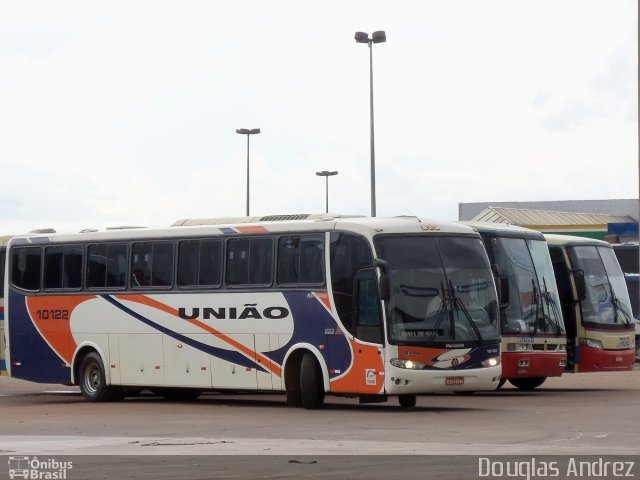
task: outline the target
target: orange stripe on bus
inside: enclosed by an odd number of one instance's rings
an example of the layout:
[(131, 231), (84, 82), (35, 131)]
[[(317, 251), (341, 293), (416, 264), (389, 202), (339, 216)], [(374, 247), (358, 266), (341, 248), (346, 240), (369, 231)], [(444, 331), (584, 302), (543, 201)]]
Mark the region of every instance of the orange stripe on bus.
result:
[(30, 317), (40, 332), (45, 338), (49, 344), (61, 358), (70, 364), (77, 346), (72, 334), (70, 324), (70, 320), (74, 310), (77, 306), (86, 301), (96, 298), (96, 295), (83, 295), (77, 296), (35, 296), (27, 297), (26, 302)]
[(261, 226), (248, 226), (246, 227), (236, 227), (237, 231), (241, 233), (265, 233), (269, 231), (265, 228)]

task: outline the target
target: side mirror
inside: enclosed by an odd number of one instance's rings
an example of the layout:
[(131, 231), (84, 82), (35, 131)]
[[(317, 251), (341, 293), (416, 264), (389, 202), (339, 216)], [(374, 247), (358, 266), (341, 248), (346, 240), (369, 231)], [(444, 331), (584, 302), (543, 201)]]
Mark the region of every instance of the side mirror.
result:
[(571, 270), (576, 288), (577, 298), (578, 301), (583, 301), (586, 297), (586, 286), (584, 274), (584, 270), (580, 269)]
[(390, 296), (390, 289), (388, 275), (389, 265), (387, 261), (382, 259), (376, 258), (374, 262), (375, 266), (379, 268), (380, 271), (379, 290), (381, 300), (387, 301)]

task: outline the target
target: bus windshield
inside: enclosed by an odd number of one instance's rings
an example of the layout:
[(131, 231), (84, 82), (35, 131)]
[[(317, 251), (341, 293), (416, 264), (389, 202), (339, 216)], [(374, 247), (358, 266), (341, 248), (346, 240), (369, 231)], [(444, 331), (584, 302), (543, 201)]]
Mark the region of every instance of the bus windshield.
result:
[(630, 325), (633, 321), (631, 305), (623, 274), (611, 248), (591, 246), (573, 246), (569, 251), (573, 267), (584, 270), (586, 297), (581, 303), (583, 322), (588, 323), (610, 325)]
[(505, 307), (501, 309), (502, 333), (533, 335), (540, 334), (549, 334), (564, 335), (565, 331), (560, 308), (555, 278), (546, 243), (542, 240), (497, 237), (492, 239), (493, 254), (500, 274), (507, 276), (509, 284), (509, 297)]
[(418, 236), (380, 236), (375, 240), (379, 257), (387, 261), (389, 265), (388, 271), (390, 292), (388, 304), (388, 324), (389, 341), (394, 344), (423, 344), (449, 347), (453, 344), (460, 347), (499, 339), (499, 326), (497, 320), (497, 302), (490, 267), (481, 240), (477, 238), (466, 237)]

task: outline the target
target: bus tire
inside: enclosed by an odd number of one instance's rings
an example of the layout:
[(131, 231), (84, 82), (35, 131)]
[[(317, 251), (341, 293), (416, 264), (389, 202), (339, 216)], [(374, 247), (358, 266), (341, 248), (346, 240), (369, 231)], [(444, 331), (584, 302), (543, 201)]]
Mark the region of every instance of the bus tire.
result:
[(114, 392), (112, 388), (107, 385), (103, 361), (98, 353), (92, 351), (83, 358), (80, 364), (78, 372), (78, 385), (85, 400), (93, 402), (105, 402), (111, 400)]
[(300, 390), (302, 406), (306, 409), (320, 409), (323, 405), (325, 394), (323, 382), (323, 377), (321, 369), (315, 357), (312, 353), (307, 352), (303, 355), (300, 367)]
[(399, 405), (403, 408), (411, 408), (415, 407), (417, 402), (417, 398), (416, 395), (412, 394), (400, 394), (402, 395), (398, 395)]
[(517, 378), (509, 379), (509, 381), (512, 385), (521, 390), (530, 391), (534, 390), (545, 382), (546, 377), (530, 377), (526, 378)]

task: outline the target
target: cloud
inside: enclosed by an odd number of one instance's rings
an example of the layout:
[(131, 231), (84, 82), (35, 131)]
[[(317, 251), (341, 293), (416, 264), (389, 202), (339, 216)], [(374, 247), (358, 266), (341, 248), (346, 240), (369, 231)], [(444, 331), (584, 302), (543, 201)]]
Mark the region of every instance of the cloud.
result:
[(235, 133), (236, 128), (261, 128), (262, 133), (251, 139), (251, 212), (261, 214), (324, 211), (324, 182), (314, 171), (328, 169), (341, 172), (330, 180), (330, 211), (369, 214), (369, 54), (367, 46), (354, 43), (354, 31), (386, 30), (388, 41), (373, 49), (377, 204), (378, 215), (414, 214), (454, 219), (461, 201), (628, 197), (637, 195), (636, 44), (636, 2), (570, 1), (402, 2), (326, 2), (313, 8), (291, 1), (227, 3), (213, 2), (113, 2), (100, 6), (78, 2), (3, 4), (0, 10), (0, 160), (4, 188), (0, 189), (0, 230), (9, 233), (48, 225), (71, 229), (122, 224), (167, 225), (181, 217), (242, 215), (245, 208), (246, 138)]

